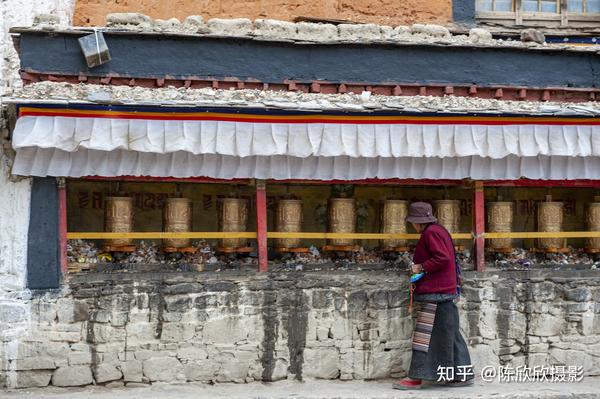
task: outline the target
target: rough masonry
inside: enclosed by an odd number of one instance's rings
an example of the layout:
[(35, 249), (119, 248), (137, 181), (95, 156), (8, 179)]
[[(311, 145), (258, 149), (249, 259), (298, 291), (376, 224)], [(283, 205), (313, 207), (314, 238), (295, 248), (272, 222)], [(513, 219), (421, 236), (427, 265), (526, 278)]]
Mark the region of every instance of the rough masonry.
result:
[[(259, 273), (245, 272), (80, 274), (60, 291), (32, 293), (27, 302), (32, 314), (28, 327), (18, 335), (11, 334), (11, 324), (18, 321), (20, 312), (0, 306), (0, 386), (15, 388), (52, 385), (61, 386), (195, 381), (244, 383), (257, 380), (270, 381), (285, 379), (372, 379), (404, 376), (410, 363), (410, 343), (413, 321), (407, 310), (408, 295), (405, 272), (385, 270), (349, 271), (342, 272), (306, 271)], [(459, 303), (463, 333), (469, 342), (475, 370), (486, 365), (552, 365), (583, 366), (586, 375), (600, 375), (600, 277), (595, 270), (534, 270), (475, 273), (467, 271), (463, 297)]]

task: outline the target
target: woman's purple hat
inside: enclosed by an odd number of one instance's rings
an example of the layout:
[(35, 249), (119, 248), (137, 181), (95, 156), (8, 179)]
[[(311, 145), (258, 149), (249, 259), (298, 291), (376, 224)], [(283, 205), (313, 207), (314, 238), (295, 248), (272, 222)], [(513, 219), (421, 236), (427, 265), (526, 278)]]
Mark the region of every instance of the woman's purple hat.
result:
[(407, 218), (406, 219), (407, 222), (423, 224), (430, 223), (434, 223), (438, 220), (433, 216), (432, 207), (429, 203), (423, 202), (415, 202), (410, 204)]

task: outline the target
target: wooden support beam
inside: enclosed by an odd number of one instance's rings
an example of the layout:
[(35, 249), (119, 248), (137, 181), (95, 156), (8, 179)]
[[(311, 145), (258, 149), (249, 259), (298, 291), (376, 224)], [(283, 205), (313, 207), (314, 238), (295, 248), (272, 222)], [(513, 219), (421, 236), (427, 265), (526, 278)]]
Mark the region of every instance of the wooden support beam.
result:
[[(197, 239), (247, 238), (252, 240), (257, 238), (257, 232), (137, 232), (124, 233), (120, 232), (68, 232), (65, 236), (69, 239), (115, 239), (119, 238), (140, 239), (181, 239), (186, 238)], [(349, 239), (372, 240), (395, 239), (419, 240), (420, 234), (388, 233), (338, 233), (316, 232), (267, 232), (267, 238), (271, 239), (276, 238), (328, 239)], [(600, 238), (600, 231), (574, 231), (570, 232), (522, 232), (500, 233), (485, 233), (484, 239), (505, 238)], [(455, 240), (473, 240), (473, 233), (453, 233), (451, 237)]]
[(59, 221), (58, 225), (59, 229), (59, 255), (60, 269), (62, 274), (65, 275), (68, 269), (67, 248), (67, 205), (66, 184), (66, 180), (63, 178), (58, 178), (58, 195), (59, 205), (58, 210)]
[(482, 181), (474, 181), (473, 202), (473, 246), (475, 267), (477, 271), (483, 271), (485, 267), (484, 250), (485, 240), (484, 236), (485, 232), (485, 214), (484, 191), (484, 186)]
[(211, 239), (234, 238), (243, 238), (256, 239), (257, 235), (256, 232), (70, 232), (66, 235), (68, 239), (116, 239), (120, 238), (135, 239)]
[(256, 204), (257, 226), (257, 237), (258, 257), (259, 271), (264, 272), (268, 271), (268, 260), (267, 237), (267, 211), (266, 188), (265, 181), (259, 180), (256, 185)]

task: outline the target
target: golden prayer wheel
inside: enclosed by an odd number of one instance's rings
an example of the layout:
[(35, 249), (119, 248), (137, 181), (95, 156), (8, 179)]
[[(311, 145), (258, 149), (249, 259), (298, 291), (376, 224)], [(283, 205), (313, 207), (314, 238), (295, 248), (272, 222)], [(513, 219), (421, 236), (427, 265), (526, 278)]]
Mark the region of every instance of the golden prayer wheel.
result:
[[(245, 232), (247, 228), (248, 214), (248, 208), (247, 201), (243, 199), (233, 198), (226, 198), (222, 200), (220, 216), (220, 224), (222, 232)], [(247, 244), (247, 238), (224, 238), (220, 241), (222, 246), (228, 248), (234, 248), (245, 247)]]
[[(407, 231), (405, 217), (406, 219), (408, 208), (408, 202), (403, 200), (386, 200), (383, 204), (381, 215), (382, 233), (406, 233)], [(406, 245), (406, 240), (402, 239), (383, 239), (383, 248), (393, 248)]]
[[(168, 198), (165, 202), (163, 213), (164, 227), (164, 231), (169, 232), (187, 232), (191, 231), (192, 221), (192, 200), (185, 198)], [(191, 246), (191, 239), (165, 239), (163, 244), (167, 247), (180, 248)]]
[[(301, 232), (302, 226), (302, 200), (295, 200), (287, 199), (278, 201), (276, 207), (276, 216), (275, 223), (277, 232)], [(296, 248), (300, 246), (301, 238), (279, 238), (275, 240), (277, 248)]]
[[(105, 232), (132, 232), (133, 228), (133, 198), (129, 197), (107, 197), (105, 204)], [(109, 246), (123, 246), (132, 244), (132, 239), (124, 238), (106, 240), (105, 244)]]
[[(563, 224), (563, 202), (554, 202), (548, 201), (546, 202), (540, 202), (538, 208), (537, 217), (538, 215), (538, 232), (561, 232)], [(538, 238), (538, 245), (540, 249), (558, 249), (566, 247), (566, 238)]]
[[(329, 200), (329, 231), (333, 233), (355, 233), (356, 219), (357, 219), (355, 199), (349, 198), (333, 198)], [(353, 239), (337, 239), (330, 239), (330, 244), (337, 246), (347, 246), (355, 244)]]
[(438, 223), (445, 227), (450, 233), (454, 233), (458, 232), (459, 228), (460, 212), (460, 200), (437, 200), (433, 201), (434, 207), (434, 214), (438, 221)]
[[(595, 202), (589, 203), (587, 207), (586, 222), (588, 231), (600, 231), (600, 197), (594, 197)], [(600, 238), (587, 238), (585, 248), (587, 252), (600, 252)]]
[[(513, 202), (488, 202), (487, 216), (487, 220), (489, 232), (512, 232), (513, 218), (513, 212), (514, 206)], [(489, 246), (493, 249), (508, 249), (512, 248), (512, 239), (508, 238), (496, 238), (489, 240)]]

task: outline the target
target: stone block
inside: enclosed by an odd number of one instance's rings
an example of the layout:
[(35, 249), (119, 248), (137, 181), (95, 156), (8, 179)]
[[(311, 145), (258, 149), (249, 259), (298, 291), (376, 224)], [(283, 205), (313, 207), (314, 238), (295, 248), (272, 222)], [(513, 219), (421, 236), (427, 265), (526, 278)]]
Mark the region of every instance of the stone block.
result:
[(236, 358), (232, 353), (223, 353), (217, 360), (221, 366), (217, 374), (216, 380), (219, 382), (229, 382), (244, 383), (249, 374), (250, 367), (249, 365), (249, 361)]
[(489, 345), (475, 345), (469, 348), (472, 366), (477, 370), (482, 370), (483, 367), (488, 366), (492, 366), (496, 367), (500, 365), (498, 356), (494, 352), (493, 347)]
[(29, 370), (27, 371), (20, 371), (16, 373), (16, 385), (12, 388), (24, 388), (45, 387), (49, 385), (52, 375), (52, 371), (46, 370)]
[(43, 357), (35, 357), (20, 359), (16, 361), (16, 370), (52, 370), (56, 368), (56, 365), (54, 359), (45, 356)]
[(366, 291), (358, 291), (356, 292), (352, 292), (348, 298), (348, 311), (351, 312), (364, 311), (367, 307), (368, 299)]
[(166, 306), (168, 312), (179, 312), (183, 313), (191, 308), (193, 299), (186, 295), (179, 295), (175, 296), (170, 296), (165, 298)]
[(156, 340), (157, 329), (156, 325), (152, 323), (138, 322), (131, 322), (127, 324), (126, 328), (128, 344), (135, 345), (141, 344), (147, 342)]
[(102, 363), (93, 367), (92, 367), (95, 380), (98, 383), (103, 383), (111, 381), (120, 380), (123, 376), (122, 372), (113, 364), (107, 363)]
[(83, 365), (90, 365), (92, 362), (92, 357), (91, 352), (87, 351), (89, 352), (73, 352), (69, 353), (68, 358), (68, 363), (70, 366)]
[(224, 19), (214, 18), (209, 20), (207, 24), (211, 34), (227, 36), (246, 36), (251, 34), (253, 30), (253, 26), (252, 22), (248, 19), (243, 18), (233, 19)]
[(48, 340), (56, 342), (64, 342), (73, 343), (80, 342), (82, 337), (80, 332), (67, 332), (53, 331), (49, 331), (47, 334)]
[(583, 367), (583, 370), (586, 371), (590, 370), (593, 364), (592, 355), (580, 350), (567, 350), (555, 348), (550, 348), (548, 355), (549, 364), (556, 365), (575, 366), (579, 366)]
[(282, 380), (287, 378), (289, 364), (287, 359), (279, 358), (275, 361), (275, 366), (272, 373), (271, 380), (272, 381), (277, 381)]
[(175, 358), (171, 357), (164, 357), (162, 358), (153, 358), (143, 361), (143, 373), (150, 381), (171, 382), (184, 381), (185, 377), (182, 364)]
[(177, 351), (177, 358), (181, 360), (187, 361), (191, 361), (207, 359), (209, 353), (205, 349), (196, 347), (188, 347), (186, 348), (182, 348)]
[(295, 23), (286, 21), (267, 19), (256, 19), (254, 22), (254, 35), (266, 37), (273, 39), (285, 39), (292, 40), (297, 37), (297, 28)]
[(187, 363), (184, 367), (184, 373), (187, 381), (191, 381), (212, 382), (216, 380), (216, 376), (219, 369), (219, 364), (211, 360), (199, 360)]
[(334, 379), (338, 377), (340, 373), (339, 358), (339, 351), (335, 348), (306, 348), (304, 351), (303, 376), (322, 379)]
[(12, 323), (18, 323), (27, 321), (28, 314), (27, 310), (25, 306), (21, 304), (11, 303), (0, 303), (0, 324), (5, 325)]
[(420, 24), (413, 24), (410, 29), (412, 34), (418, 34), (438, 38), (450, 38), (451, 35), (448, 29), (444, 27), (439, 25), (427, 24), (428, 25)]
[(541, 44), (545, 42), (545, 36), (541, 31), (534, 29), (524, 29), (526, 30), (521, 31), (521, 41), (524, 42), (534, 42), (536, 43)]
[(488, 30), (479, 28), (472, 28), (469, 32), (469, 40), (473, 43), (488, 43), (493, 40), (492, 34)]
[(182, 323), (170, 322), (168, 323), (163, 323), (163, 326), (161, 336), (161, 340), (165, 341), (176, 342), (183, 342), (191, 340), (195, 334), (195, 325), (188, 323)]
[(354, 374), (354, 378), (359, 379), (380, 379), (389, 377), (391, 360), (391, 351), (376, 351), (371, 349), (369, 350), (356, 350), (353, 354)]
[(592, 298), (592, 294), (589, 288), (585, 287), (578, 287), (578, 288), (567, 290), (564, 293), (566, 299), (570, 301), (581, 302), (589, 302)]
[(129, 360), (121, 363), (121, 370), (123, 374), (123, 378), (125, 382), (142, 382), (143, 374), (142, 366), (142, 362), (137, 360)]
[(168, 32), (177, 32), (181, 30), (181, 25), (180, 21), (176, 18), (171, 18), (167, 20), (159, 19), (154, 20), (152, 25), (155, 31), (159, 31)]
[(183, 28), (186, 32), (193, 33), (206, 33), (210, 32), (202, 16), (200, 15), (193, 15), (186, 17), (183, 23)]
[(300, 22), (296, 24), (297, 28), (297, 39), (304, 41), (333, 41), (338, 39), (338, 30), (336, 26), (332, 24), (325, 24), (304, 22)]
[(93, 382), (92, 372), (89, 366), (72, 366), (67, 367), (60, 367), (53, 372), (52, 377), (52, 385), (61, 387), (78, 386), (82, 386), (90, 384)]
[(558, 317), (552, 315), (546, 314), (533, 314), (530, 321), (529, 332), (531, 335), (542, 336), (551, 336), (558, 335), (564, 330), (565, 326), (565, 322), (564, 318)]
[(339, 39), (349, 41), (359, 41), (382, 40), (382, 36), (380, 27), (376, 24), (339, 24), (338, 27), (338, 31)]
[(232, 344), (247, 339), (249, 334), (245, 321), (250, 318), (245, 318), (243, 322), (239, 317), (227, 317), (221, 319), (209, 320), (205, 323), (203, 331), (203, 341), (207, 343), (228, 344)]
[(106, 25), (109, 26), (135, 25), (149, 25), (152, 21), (149, 17), (143, 14), (139, 13), (109, 13), (106, 17)]

